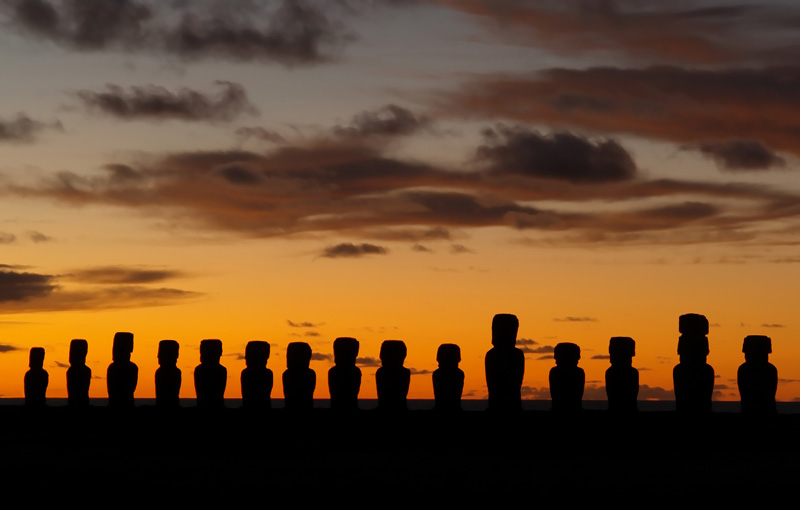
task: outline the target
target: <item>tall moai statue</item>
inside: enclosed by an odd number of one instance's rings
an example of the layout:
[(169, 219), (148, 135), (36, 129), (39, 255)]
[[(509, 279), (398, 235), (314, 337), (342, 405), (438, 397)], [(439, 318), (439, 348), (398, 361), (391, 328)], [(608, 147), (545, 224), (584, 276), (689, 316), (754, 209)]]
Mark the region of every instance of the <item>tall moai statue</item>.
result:
[(112, 351), (112, 362), (109, 366), (107, 372), (108, 406), (115, 408), (134, 408), (134, 394), (138, 381), (138, 367), (131, 360), (131, 355), (134, 347), (133, 334), (128, 332), (117, 332), (114, 337)]
[(273, 388), (273, 372), (266, 367), (270, 354), (270, 344), (264, 341), (251, 341), (246, 345), (245, 354), (246, 367), (241, 373), (242, 407), (251, 410), (266, 410), (271, 408), (271, 392)]
[(29, 358), (29, 368), (24, 377), (24, 383), (25, 405), (29, 407), (44, 407), (46, 404), (46, 392), (49, 381), (49, 376), (47, 372), (43, 367), (45, 352), (44, 348), (40, 347), (34, 347), (30, 349)]
[(573, 412), (582, 410), (582, 400), (585, 382), (585, 374), (582, 368), (577, 366), (580, 359), (580, 347), (573, 343), (564, 342), (556, 345), (554, 349), (554, 356), (556, 364), (550, 371), (549, 376), (552, 410), (559, 412)]
[(386, 340), (381, 344), (380, 355), (382, 365), (376, 372), (376, 379), (378, 402), (378, 409), (382, 411), (407, 411), (407, 399), (410, 383), (410, 370), (403, 366), (407, 353), (405, 342), (398, 340)]
[(339, 337), (333, 342), (334, 360), (335, 365), (328, 371), (328, 381), (331, 409), (339, 411), (351, 411), (358, 410), (358, 399), (362, 378), (362, 372), (356, 365), (360, 345), (357, 339), (348, 337)]
[(156, 407), (163, 409), (174, 409), (179, 407), (180, 403), (179, 397), (182, 378), (181, 370), (177, 366), (177, 362), (179, 355), (179, 345), (177, 341), (171, 340), (161, 340), (159, 344), (157, 357), (158, 357), (159, 368), (156, 370), (155, 377)]
[(778, 380), (777, 368), (768, 361), (769, 355), (772, 351), (771, 337), (752, 335), (745, 337), (743, 345), (743, 352), (745, 356), (745, 362), (739, 367), (737, 377), (741, 403), (741, 411), (745, 414), (777, 414), (776, 395)]
[(637, 400), (639, 388), (639, 371), (632, 366), (632, 359), (635, 355), (635, 341), (628, 337), (612, 337), (609, 343), (609, 353), (611, 366), (607, 370), (605, 374), (605, 382), (609, 411), (616, 412), (628, 412), (637, 411)]
[(461, 360), (461, 354), (460, 347), (455, 344), (441, 344), (437, 351), (438, 368), (433, 373), (432, 377), (435, 401), (435, 411), (460, 411), (465, 376), (463, 371), (458, 366)]
[(304, 342), (292, 342), (287, 347), (286, 355), (287, 367), (282, 376), (285, 408), (291, 411), (310, 411), (313, 407), (313, 396), (316, 384), (316, 373), (310, 367), (312, 352), (310, 345)]
[(715, 375), (712, 367), (706, 363), (709, 352), (709, 344), (707, 336), (709, 329), (709, 323), (705, 316), (697, 314), (681, 315), (679, 321), (679, 330), (681, 334), (678, 344), (679, 363), (674, 367), (673, 375), (676, 410), (683, 413), (711, 413), (711, 406)]
[(86, 364), (86, 358), (88, 351), (88, 344), (86, 340), (82, 339), (73, 339), (70, 344), (69, 359), (70, 366), (67, 371), (67, 382), (68, 404), (71, 407), (85, 407), (89, 405), (89, 389), (92, 376), (91, 370)]
[(227, 369), (220, 364), (222, 353), (222, 342), (218, 339), (206, 339), (201, 341), (200, 348), (200, 363), (194, 370), (194, 381), (198, 408), (206, 410), (220, 410), (224, 408), (224, 394), (227, 382)]
[(488, 410), (501, 412), (516, 411), (521, 411), (521, 388), (524, 375), (525, 360), (523, 351), (515, 347), (519, 323), (516, 315), (506, 314), (496, 314), (492, 322), (492, 342), (493, 348), (488, 351), (485, 358), (485, 367), (489, 401)]

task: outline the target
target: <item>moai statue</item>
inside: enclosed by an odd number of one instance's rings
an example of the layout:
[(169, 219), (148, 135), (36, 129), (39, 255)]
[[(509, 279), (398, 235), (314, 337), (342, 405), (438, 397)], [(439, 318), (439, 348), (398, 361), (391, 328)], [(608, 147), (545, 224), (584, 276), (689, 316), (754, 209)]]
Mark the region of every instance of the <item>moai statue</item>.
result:
[(282, 378), (284, 392), (285, 408), (291, 411), (310, 411), (313, 407), (313, 396), (316, 384), (316, 374), (310, 367), (312, 352), (310, 345), (304, 342), (292, 342), (287, 347), (286, 355), (287, 363), (287, 368), (284, 372)]
[(89, 389), (92, 375), (91, 370), (86, 364), (86, 358), (88, 351), (88, 344), (86, 340), (82, 339), (73, 339), (70, 344), (69, 359), (70, 366), (67, 371), (67, 382), (68, 404), (71, 407), (85, 407), (89, 405)]
[(24, 377), (24, 383), (25, 405), (29, 407), (44, 407), (46, 404), (46, 392), (49, 380), (49, 376), (47, 371), (43, 369), (45, 353), (44, 348), (38, 347), (34, 347), (30, 349), (29, 358), (29, 368)]
[(376, 372), (376, 379), (378, 402), (378, 409), (382, 411), (407, 411), (407, 398), (410, 382), (410, 370), (403, 366), (407, 353), (405, 342), (398, 340), (386, 340), (381, 344), (380, 355), (382, 365)]
[(347, 337), (340, 337), (333, 342), (334, 360), (335, 365), (328, 371), (328, 380), (331, 409), (341, 411), (351, 411), (358, 410), (358, 396), (360, 389), (362, 377), (362, 372), (356, 365), (356, 361), (359, 351), (359, 343), (356, 339)]
[(676, 410), (683, 413), (711, 413), (711, 405), (715, 376), (713, 368), (705, 362), (709, 353), (709, 345), (707, 335), (709, 331), (709, 323), (705, 316), (697, 314), (681, 315), (679, 321), (679, 330), (681, 334), (678, 344), (679, 363), (674, 367), (673, 375)]
[(271, 393), (273, 386), (273, 372), (266, 367), (270, 354), (270, 344), (264, 341), (251, 341), (246, 345), (245, 354), (246, 367), (241, 373), (242, 407), (251, 410), (265, 410), (271, 408)]
[(436, 410), (443, 411), (461, 411), (461, 399), (465, 378), (464, 373), (458, 366), (461, 360), (460, 346), (453, 344), (441, 344), (438, 349), (437, 354), (438, 369), (434, 371), (432, 375)]
[(177, 362), (179, 355), (179, 345), (177, 341), (171, 340), (161, 340), (157, 352), (159, 367), (156, 371), (155, 376), (156, 406), (163, 409), (174, 409), (179, 407), (179, 396), (182, 379), (181, 371), (177, 366)]
[(200, 348), (200, 364), (195, 368), (194, 379), (197, 402), (197, 407), (206, 410), (220, 410), (224, 408), (224, 394), (227, 382), (227, 369), (220, 364), (222, 353), (222, 341), (217, 339), (206, 339), (201, 341)]
[(133, 348), (133, 334), (126, 332), (117, 332), (114, 337), (112, 351), (112, 362), (109, 366), (107, 372), (108, 406), (115, 408), (134, 408), (134, 394), (138, 380), (138, 367), (130, 361)]
[(580, 347), (573, 343), (558, 343), (554, 350), (554, 355), (556, 366), (551, 369), (549, 376), (552, 410), (559, 412), (572, 412), (581, 410), (585, 381), (585, 374), (582, 368), (577, 366), (580, 359)]
[(521, 389), (524, 373), (525, 358), (523, 351), (515, 347), (519, 323), (516, 315), (506, 314), (496, 314), (492, 322), (492, 342), (493, 348), (488, 351), (485, 358), (485, 367), (488, 392), (489, 396), (488, 409), (492, 411), (506, 412), (511, 411), (521, 411)]
[(769, 355), (772, 351), (770, 338), (766, 336), (758, 336), (753, 335), (745, 337), (743, 345), (743, 352), (745, 356), (745, 362), (739, 367), (737, 377), (741, 403), (741, 412), (747, 414), (777, 414), (775, 395), (777, 390), (778, 378), (777, 368), (768, 361)]
[(632, 366), (632, 359), (635, 355), (635, 341), (628, 337), (612, 337), (609, 343), (609, 352), (611, 367), (605, 372), (605, 381), (608, 404), (608, 409), (613, 412), (626, 412), (637, 411), (637, 400), (639, 388), (639, 371)]

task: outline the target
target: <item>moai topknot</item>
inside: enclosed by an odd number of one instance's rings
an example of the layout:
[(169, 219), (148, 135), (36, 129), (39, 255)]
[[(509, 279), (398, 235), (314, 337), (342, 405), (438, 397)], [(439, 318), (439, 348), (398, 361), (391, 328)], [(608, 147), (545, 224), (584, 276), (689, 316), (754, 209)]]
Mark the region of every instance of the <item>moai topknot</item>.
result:
[(67, 381), (68, 405), (72, 407), (85, 407), (89, 405), (89, 398), (88, 394), (92, 375), (91, 370), (86, 364), (86, 358), (88, 351), (88, 344), (86, 340), (82, 339), (75, 339), (70, 342), (69, 360), (70, 366), (67, 371)]
[(222, 353), (222, 342), (218, 339), (206, 339), (201, 341), (200, 348), (200, 364), (195, 368), (194, 379), (198, 408), (209, 410), (220, 410), (224, 408), (224, 394), (227, 382), (227, 369), (220, 364)]
[(316, 384), (316, 373), (309, 367), (312, 355), (312, 350), (309, 344), (304, 342), (292, 342), (287, 347), (286, 355), (287, 363), (287, 368), (284, 372), (282, 378), (284, 390), (285, 408), (292, 411), (308, 411), (313, 409), (313, 396)]
[(46, 392), (49, 380), (49, 376), (47, 372), (43, 367), (45, 352), (44, 348), (38, 347), (34, 347), (30, 349), (29, 358), (29, 368), (24, 377), (25, 405), (29, 407), (44, 407), (46, 404)]
[(398, 340), (386, 340), (381, 344), (380, 355), (382, 365), (376, 372), (376, 381), (378, 401), (378, 409), (384, 411), (407, 411), (407, 397), (410, 384), (410, 370), (403, 366), (407, 353), (405, 342)]
[(553, 411), (565, 412), (580, 411), (582, 407), (582, 400), (585, 382), (585, 374), (582, 368), (577, 366), (580, 359), (580, 347), (573, 343), (558, 343), (554, 350), (554, 355), (556, 366), (552, 368), (549, 374), (550, 391)]
[(707, 335), (709, 331), (709, 324), (705, 316), (697, 314), (687, 314), (681, 316), (679, 320), (679, 330), (681, 334), (678, 344), (679, 363), (674, 367), (673, 374), (676, 410), (680, 412), (695, 413), (707, 413), (711, 411), (711, 402), (714, 384), (714, 369), (706, 363), (709, 347)]
[(271, 408), (271, 393), (273, 386), (273, 372), (266, 367), (270, 354), (270, 344), (264, 341), (251, 341), (246, 345), (245, 354), (246, 367), (241, 373), (242, 404), (245, 409), (264, 410)]
[(133, 345), (133, 334), (126, 332), (117, 332), (114, 337), (112, 351), (112, 362), (109, 366), (107, 372), (108, 406), (116, 408), (132, 408), (134, 404), (134, 394), (138, 380), (138, 367), (130, 361)]
[(628, 337), (612, 337), (609, 343), (609, 352), (611, 367), (605, 372), (605, 381), (609, 410), (616, 412), (628, 412), (637, 410), (637, 400), (639, 388), (639, 371), (632, 366), (632, 359), (635, 355), (635, 341)]
[(156, 370), (155, 377), (156, 407), (167, 409), (179, 408), (179, 396), (182, 379), (181, 371), (177, 366), (177, 362), (179, 355), (179, 345), (177, 341), (171, 340), (162, 340), (159, 344), (157, 357), (158, 357), (159, 368)]
[(463, 392), (464, 380), (464, 373), (458, 366), (461, 360), (461, 355), (460, 346), (453, 344), (441, 344), (438, 349), (436, 358), (439, 365), (438, 369), (434, 371), (432, 376), (435, 400), (435, 409), (442, 411), (456, 411), (461, 410), (461, 397)]
[(359, 351), (359, 343), (355, 338), (341, 337), (335, 340), (333, 345), (335, 365), (328, 371), (328, 380), (331, 409), (338, 410), (358, 410), (358, 396), (360, 389), (362, 377), (361, 370), (355, 365)]
[(488, 407), (490, 411), (521, 411), (521, 389), (524, 373), (525, 358), (523, 352), (515, 346), (519, 323), (516, 315), (506, 314), (496, 314), (492, 322), (492, 342), (493, 348), (488, 351), (485, 358), (485, 364), (486, 378), (489, 398)]
[(768, 361), (769, 355), (772, 351), (771, 340), (768, 336), (751, 335), (746, 337), (743, 344), (743, 352), (745, 356), (745, 362), (739, 367), (737, 377), (740, 396), (742, 413), (749, 414), (777, 414), (775, 395), (777, 390), (778, 378), (777, 368)]

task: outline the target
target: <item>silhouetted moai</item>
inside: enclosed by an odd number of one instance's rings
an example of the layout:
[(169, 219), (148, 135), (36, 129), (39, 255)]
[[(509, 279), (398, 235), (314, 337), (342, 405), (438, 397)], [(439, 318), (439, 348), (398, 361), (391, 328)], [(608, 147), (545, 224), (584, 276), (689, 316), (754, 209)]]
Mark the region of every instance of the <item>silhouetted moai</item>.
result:
[(200, 364), (195, 368), (194, 379), (197, 402), (197, 407), (206, 410), (220, 410), (224, 408), (224, 394), (227, 382), (227, 369), (220, 364), (222, 353), (222, 341), (217, 339), (206, 339), (201, 341), (200, 348)]
[(460, 346), (453, 344), (441, 344), (438, 349), (437, 356), (438, 368), (434, 371), (432, 376), (436, 410), (445, 411), (461, 411), (461, 399), (464, 383), (464, 373), (458, 366), (461, 360)]
[(381, 344), (380, 355), (382, 365), (376, 372), (376, 380), (378, 400), (378, 409), (382, 411), (407, 411), (407, 398), (410, 382), (410, 370), (403, 366), (407, 353), (405, 342), (398, 340), (386, 340)]
[(355, 338), (341, 337), (335, 340), (333, 345), (335, 365), (328, 371), (328, 380), (331, 409), (350, 411), (358, 409), (358, 396), (360, 389), (362, 377), (362, 371), (355, 365), (359, 351), (359, 343)]
[(159, 342), (158, 355), (159, 368), (156, 370), (155, 377), (156, 406), (164, 409), (173, 409), (179, 407), (179, 397), (182, 378), (181, 370), (177, 366), (177, 362), (179, 355), (179, 345), (177, 341), (171, 340), (163, 340)]
[(581, 410), (585, 381), (585, 374), (582, 368), (577, 366), (580, 359), (580, 347), (573, 343), (557, 343), (554, 352), (556, 366), (551, 369), (549, 376), (552, 410), (560, 412), (572, 412)]
[(92, 375), (91, 370), (86, 364), (86, 358), (88, 351), (88, 344), (86, 340), (82, 339), (73, 339), (70, 344), (69, 359), (70, 366), (67, 371), (67, 383), (68, 405), (72, 407), (85, 407), (89, 405), (89, 389)]
[(675, 366), (673, 371), (674, 391), (677, 411), (687, 413), (707, 413), (711, 411), (711, 404), (715, 377), (713, 368), (706, 363), (709, 347), (707, 335), (709, 331), (709, 324), (705, 316), (697, 314), (681, 315), (679, 321), (679, 330), (681, 334), (678, 344), (679, 363)]
[(29, 371), (25, 373), (24, 382), (25, 405), (31, 407), (44, 407), (46, 404), (46, 392), (49, 380), (49, 376), (47, 372), (43, 367), (45, 352), (44, 348), (38, 347), (34, 347), (30, 349), (29, 358)]
[(637, 400), (639, 388), (639, 371), (632, 366), (632, 359), (635, 355), (635, 341), (628, 337), (612, 337), (609, 343), (609, 352), (611, 367), (605, 372), (605, 383), (609, 410), (616, 412), (628, 412), (637, 410)]
[(316, 374), (310, 367), (312, 352), (310, 345), (304, 342), (292, 342), (287, 347), (286, 355), (287, 367), (282, 376), (285, 404), (285, 409), (293, 411), (307, 411), (313, 409), (313, 396), (316, 384)]
[(114, 337), (112, 351), (112, 362), (109, 366), (107, 372), (108, 406), (116, 408), (132, 408), (134, 404), (134, 394), (138, 381), (138, 367), (130, 360), (133, 349), (133, 334), (126, 332), (117, 332)]
[(246, 367), (241, 373), (241, 381), (242, 403), (243, 407), (252, 410), (265, 410), (271, 408), (271, 393), (273, 386), (273, 372), (266, 367), (270, 354), (270, 344), (264, 341), (251, 341), (246, 345), (245, 354)]
[(745, 362), (739, 367), (737, 377), (740, 396), (742, 413), (751, 414), (777, 414), (775, 395), (777, 390), (778, 378), (777, 368), (768, 361), (769, 355), (772, 351), (770, 337), (752, 335), (745, 337), (743, 345), (743, 352), (745, 356)]
[(521, 411), (521, 386), (523, 381), (525, 360), (523, 351), (515, 347), (519, 323), (516, 315), (506, 314), (496, 314), (492, 322), (492, 342), (493, 348), (488, 351), (485, 358), (486, 379), (489, 397), (488, 407), (489, 411)]

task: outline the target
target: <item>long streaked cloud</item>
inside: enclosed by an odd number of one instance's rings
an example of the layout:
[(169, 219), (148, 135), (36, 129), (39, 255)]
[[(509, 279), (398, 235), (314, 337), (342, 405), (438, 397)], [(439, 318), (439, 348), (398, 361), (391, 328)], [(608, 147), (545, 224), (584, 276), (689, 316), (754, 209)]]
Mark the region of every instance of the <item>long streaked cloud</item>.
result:
[(427, 0), (472, 15), (493, 30), (497, 40), (533, 46), (559, 54), (621, 59), (637, 62), (684, 63), (695, 65), (724, 65), (772, 62), (796, 59), (798, 43), (797, 28), (800, 24), (800, 8), (788, 2), (768, 2), (752, 5), (740, 3), (694, 2), (689, 6), (684, 2), (663, 2), (655, 0), (593, 0), (566, 2), (554, 0)]
[(134, 0), (5, 0), (0, 6), (0, 11), (21, 36), (50, 42), (71, 50), (85, 52), (112, 51), (170, 56), (186, 61), (205, 59), (220, 59), (233, 61), (278, 63), (287, 66), (316, 64), (333, 60), (344, 45), (355, 38), (349, 29), (338, 19), (329, 3), (295, 0), (284, 0), (277, 2), (237, 2), (235, 9), (223, 1), (195, 2), (161, 2)]
[(110, 83), (104, 91), (81, 90), (74, 94), (88, 111), (126, 120), (178, 120), (192, 122), (227, 122), (246, 114), (256, 114), (257, 110), (249, 101), (246, 91), (240, 84), (218, 80), (217, 85), (222, 88), (218, 93), (209, 94), (188, 88), (172, 91), (157, 85), (133, 86), (126, 89)]
[(107, 266), (76, 270), (66, 275), (62, 275), (61, 278), (83, 283), (114, 285), (135, 285), (155, 283), (178, 277), (183, 276), (182, 272), (170, 269), (151, 269), (140, 267), (112, 266)]

